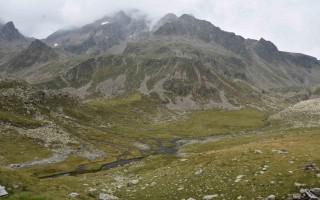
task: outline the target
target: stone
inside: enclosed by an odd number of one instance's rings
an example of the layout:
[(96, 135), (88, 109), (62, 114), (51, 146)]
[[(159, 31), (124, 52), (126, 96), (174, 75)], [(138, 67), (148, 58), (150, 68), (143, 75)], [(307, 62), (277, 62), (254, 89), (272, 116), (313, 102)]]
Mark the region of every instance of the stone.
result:
[(100, 193), (99, 196), (99, 200), (119, 200), (119, 198), (115, 196), (108, 194), (104, 193)]
[(191, 197), (186, 200), (197, 200)]
[(297, 193), (292, 195), (292, 200), (300, 200), (302, 196), (300, 193)]
[(0, 185), (0, 197), (7, 196), (8, 194), (8, 193), (5, 188), (5, 187)]
[(320, 188), (313, 188), (309, 190), (311, 191), (309, 192), (311, 192), (318, 197), (320, 197)]
[(270, 195), (265, 199), (268, 200), (275, 200), (276, 198), (276, 196), (274, 195)]
[(136, 185), (140, 182), (139, 181), (138, 179), (133, 179), (135, 180), (131, 180), (130, 183), (134, 185)]
[(205, 195), (203, 198), (203, 200), (211, 200), (218, 197), (220, 195), (216, 194), (212, 194), (214, 195)]
[(73, 192), (68, 195), (72, 198), (75, 198), (79, 196), (79, 194), (74, 192)]
[(237, 183), (241, 181), (244, 176), (245, 175), (238, 175), (236, 178), (235, 182)]
[(198, 169), (195, 173), (195, 175), (200, 175), (204, 172), (203, 171), (202, 169)]
[(179, 191), (184, 190), (184, 187), (179, 187), (177, 190)]
[(314, 171), (319, 172), (320, 170), (318, 166), (314, 163), (310, 163), (308, 164), (304, 167), (305, 172), (306, 171)]
[(90, 192), (94, 192), (98, 190), (96, 188), (92, 188), (90, 187), (88, 191)]
[(261, 150), (257, 149), (254, 151), (254, 153), (259, 154), (263, 154), (263, 152)]
[(288, 151), (284, 149), (278, 150), (273, 149), (272, 151), (273, 153), (284, 154), (288, 154), (289, 152)]

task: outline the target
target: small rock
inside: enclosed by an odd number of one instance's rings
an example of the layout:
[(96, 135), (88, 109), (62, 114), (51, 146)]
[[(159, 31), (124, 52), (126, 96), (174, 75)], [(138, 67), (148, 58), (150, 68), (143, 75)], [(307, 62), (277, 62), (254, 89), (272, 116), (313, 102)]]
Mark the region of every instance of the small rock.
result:
[(195, 175), (200, 175), (204, 172), (203, 171), (202, 169), (198, 169), (195, 173)]
[(287, 150), (283, 149), (279, 150), (272, 150), (273, 153), (284, 154), (288, 154), (289, 152)]
[(263, 154), (263, 152), (261, 150), (257, 149), (254, 151), (254, 153), (259, 154)]
[(179, 187), (177, 190), (179, 191), (184, 190), (184, 187)]
[(137, 179), (133, 180), (131, 180), (130, 183), (134, 185), (137, 185), (139, 182), (139, 180)]
[(292, 195), (292, 200), (300, 200), (302, 196), (300, 193), (297, 193)]
[(319, 178), (320, 178), (320, 174), (316, 174), (316, 177)]
[(90, 192), (94, 192), (98, 190), (95, 188), (89, 188), (88, 192), (89, 191)]
[(72, 198), (75, 198), (79, 196), (79, 194), (74, 192), (72, 193), (71, 193), (68, 195)]
[(314, 163), (309, 163), (311, 164), (307, 164), (304, 168), (305, 171), (312, 171), (319, 172), (320, 170), (318, 166)]
[(186, 200), (197, 200), (191, 197)]
[(244, 176), (245, 175), (239, 175), (236, 177), (235, 183), (236, 181), (236, 183), (241, 181)]
[(274, 195), (270, 195), (265, 199), (268, 200), (275, 200), (276, 198), (276, 196)]
[(302, 189), (304, 188), (300, 189), (299, 193), (300, 191), (300, 194), (304, 194), (306, 191), (306, 189)]
[(119, 200), (119, 198), (115, 196), (108, 194), (104, 193), (100, 193), (99, 196), (99, 200)]
[(218, 197), (220, 195), (216, 194), (212, 194), (214, 195), (207, 195), (203, 197), (203, 200), (211, 200)]

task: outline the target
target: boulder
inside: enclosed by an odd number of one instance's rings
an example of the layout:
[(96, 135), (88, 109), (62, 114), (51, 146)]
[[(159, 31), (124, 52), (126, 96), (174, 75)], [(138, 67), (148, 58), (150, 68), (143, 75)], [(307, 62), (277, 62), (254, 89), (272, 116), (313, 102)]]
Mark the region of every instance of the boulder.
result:
[(5, 187), (0, 185), (0, 197), (7, 196), (8, 194), (8, 193), (5, 188)]
[(79, 196), (79, 194), (75, 192), (73, 192), (68, 195), (72, 198), (75, 198)]
[(119, 198), (115, 196), (108, 194), (104, 193), (100, 193), (99, 196), (99, 200), (119, 200)]
[(276, 196), (274, 195), (270, 195), (265, 199), (268, 200), (275, 200), (276, 198)]
[(211, 200), (220, 196), (217, 194), (213, 194), (215, 195), (207, 195), (203, 197), (203, 200)]
[(309, 190), (311, 191), (309, 192), (311, 192), (318, 197), (320, 197), (320, 188), (313, 188)]

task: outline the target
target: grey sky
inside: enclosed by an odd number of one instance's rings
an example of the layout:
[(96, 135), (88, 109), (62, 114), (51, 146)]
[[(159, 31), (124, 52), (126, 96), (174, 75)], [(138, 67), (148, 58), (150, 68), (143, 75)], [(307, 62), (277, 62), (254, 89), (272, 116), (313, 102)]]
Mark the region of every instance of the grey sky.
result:
[(169, 12), (172, 12), (177, 14), (188, 13), (195, 15), (196, 17), (208, 20), (225, 30), (234, 32), (247, 38), (259, 39), (261, 37), (273, 41), (281, 50), (306, 53), (320, 58), (320, 0), (213, 0), (0, 0), (0, 19), (3, 21), (14, 21), (17, 27), (26, 35), (41, 38), (45, 37), (49, 34), (61, 28), (73, 26), (80, 26), (84, 24), (89, 23), (98, 18), (121, 9), (125, 10), (132, 9), (139, 9), (150, 15), (154, 20)]

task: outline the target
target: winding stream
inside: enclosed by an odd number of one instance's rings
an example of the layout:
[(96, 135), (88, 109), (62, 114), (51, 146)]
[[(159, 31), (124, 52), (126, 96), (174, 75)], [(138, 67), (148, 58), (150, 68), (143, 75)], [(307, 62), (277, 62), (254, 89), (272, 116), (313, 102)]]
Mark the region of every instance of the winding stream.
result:
[(159, 147), (152, 153), (147, 154), (149, 155), (126, 159), (120, 159), (116, 161), (108, 163), (102, 165), (96, 169), (89, 169), (91, 170), (86, 169), (84, 165), (81, 165), (75, 170), (64, 172), (63, 172), (37, 177), (41, 179), (56, 178), (64, 176), (74, 176), (84, 174), (92, 173), (96, 173), (100, 171), (109, 170), (115, 168), (124, 166), (133, 163), (140, 161), (150, 156), (155, 155), (176, 155), (181, 147), (188, 145), (194, 144), (201, 143), (213, 142), (218, 141), (224, 138), (231, 137), (230, 135), (226, 135), (222, 136), (212, 136), (199, 139), (176, 139), (171, 141), (172, 146), (168, 147), (163, 145), (159, 142)]

